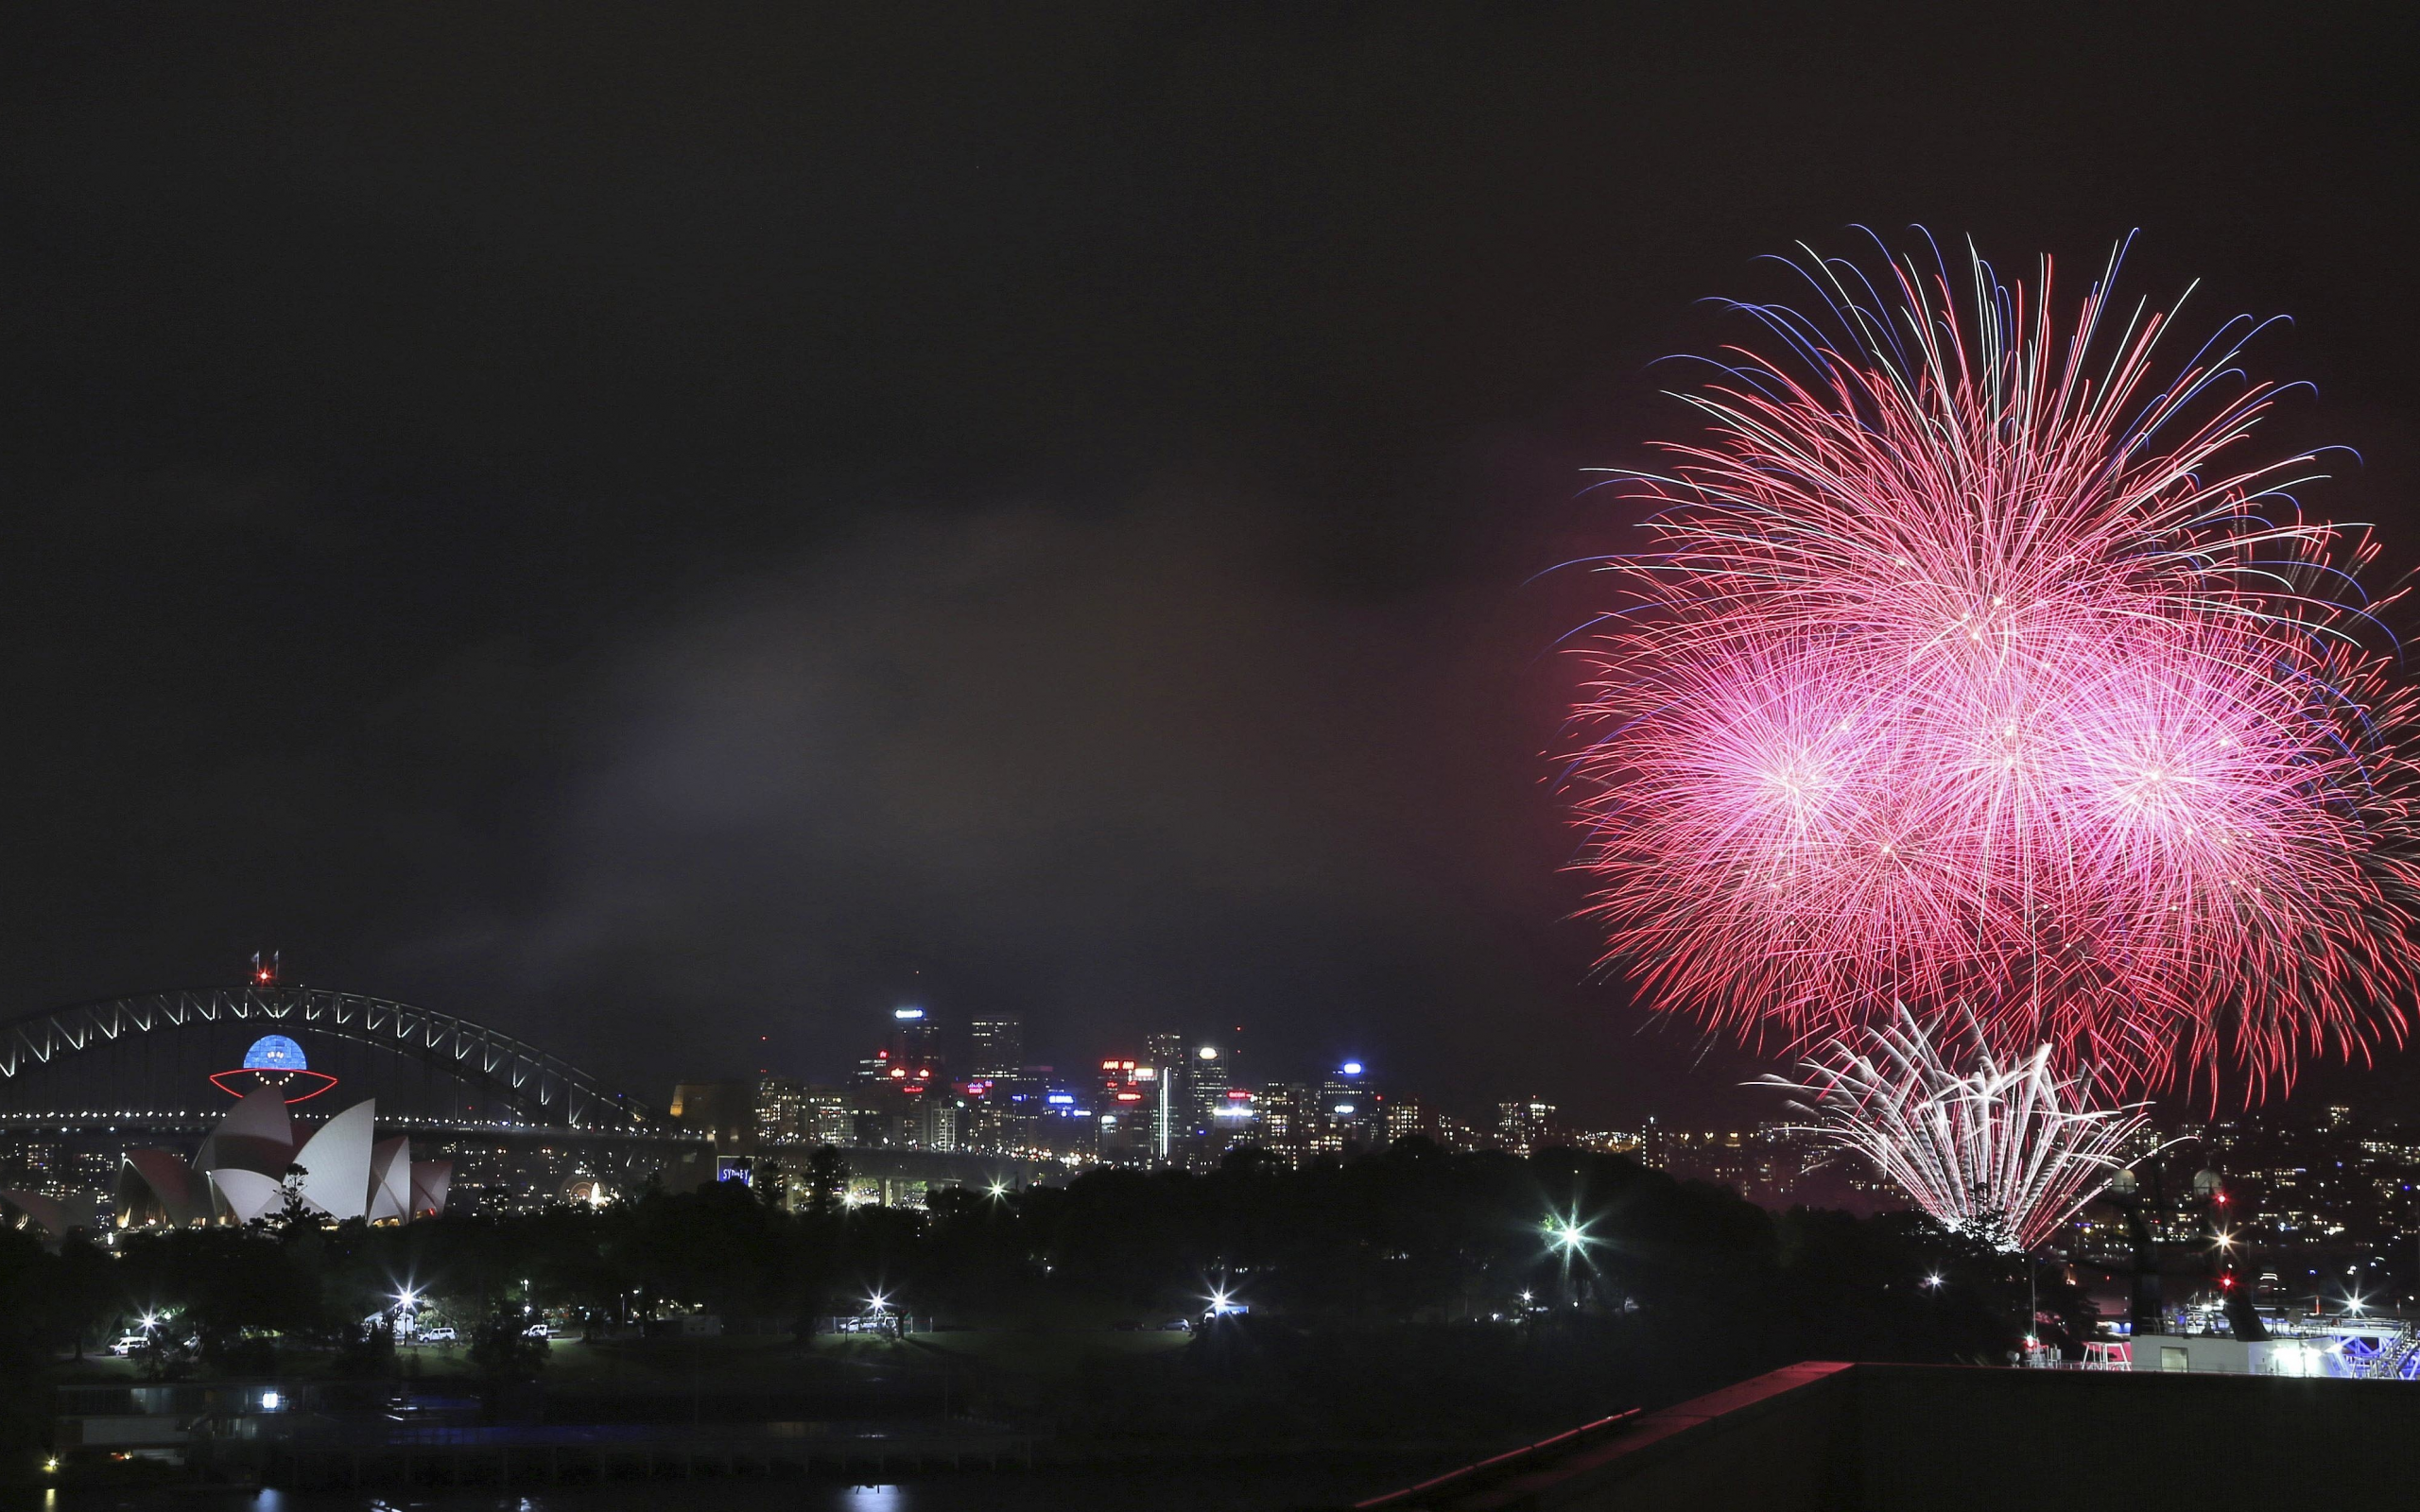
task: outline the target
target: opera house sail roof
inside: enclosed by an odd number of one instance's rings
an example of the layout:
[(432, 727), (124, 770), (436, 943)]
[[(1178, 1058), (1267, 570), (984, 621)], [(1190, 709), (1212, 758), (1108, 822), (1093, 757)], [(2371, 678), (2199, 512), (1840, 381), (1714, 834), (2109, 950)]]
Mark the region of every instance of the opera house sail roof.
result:
[(301, 1045), (285, 1035), (268, 1035), (255, 1042), (238, 1070), (211, 1076), (212, 1082), (240, 1100), (211, 1130), (189, 1160), (161, 1149), (129, 1150), (118, 1176), (116, 1210), (121, 1226), (162, 1224), (178, 1227), (215, 1222), (248, 1224), (299, 1209), (339, 1221), (400, 1222), (442, 1212), (451, 1175), (450, 1161), (413, 1161), (407, 1136), (375, 1140), (375, 1101), (365, 1098), (306, 1131), (288, 1108), (333, 1087), (336, 1077), (310, 1071)]

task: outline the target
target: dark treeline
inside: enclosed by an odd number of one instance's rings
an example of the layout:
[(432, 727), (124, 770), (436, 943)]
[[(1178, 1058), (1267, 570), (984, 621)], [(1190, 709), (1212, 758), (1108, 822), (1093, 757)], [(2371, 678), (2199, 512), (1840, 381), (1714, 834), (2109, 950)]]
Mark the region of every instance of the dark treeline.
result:
[(0, 1235), (0, 1326), (16, 1363), (89, 1349), (141, 1314), (172, 1314), (199, 1346), (189, 1369), (260, 1372), (296, 1350), (377, 1366), (361, 1324), (409, 1286), (464, 1330), (545, 1312), (596, 1329), (692, 1309), (718, 1314), (729, 1332), (804, 1335), (823, 1317), (861, 1313), (877, 1293), (907, 1313), (976, 1327), (1073, 1329), (1199, 1316), (1208, 1297), (1223, 1292), (1252, 1311), (1150, 1366), (1152, 1390), (1110, 1372), (1047, 1400), (971, 1401), (1108, 1432), (1404, 1433), (1427, 1420), (1467, 1431), (1669, 1400), (1799, 1359), (2001, 1360), (2020, 1335), (2027, 1293), (2021, 1264), (1962, 1243), (1913, 1214), (1770, 1213), (1718, 1187), (1681, 1182), (1616, 1157), (1455, 1155), (1409, 1140), (1381, 1156), (1289, 1171), (1242, 1152), (1215, 1173), (1096, 1171), (1058, 1189), (936, 1191), (928, 1211), (845, 1206), (828, 1156), (797, 1212), (735, 1185), (512, 1217), (443, 1219), (387, 1228), (310, 1223), (126, 1234), (110, 1249), (76, 1238), (53, 1254), (21, 1232)]

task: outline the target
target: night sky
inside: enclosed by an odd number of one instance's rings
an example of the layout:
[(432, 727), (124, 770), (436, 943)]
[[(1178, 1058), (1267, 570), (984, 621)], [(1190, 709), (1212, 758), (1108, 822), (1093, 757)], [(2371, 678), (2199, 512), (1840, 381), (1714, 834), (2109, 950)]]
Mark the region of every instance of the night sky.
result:
[[(1789, 292), (1762, 252), (1858, 247), (1853, 222), (1972, 237), (2013, 274), (2048, 250), (2078, 280), (2136, 226), (2130, 287), (2165, 301), (2196, 277), (2200, 326), (2241, 311), (2296, 317), (2256, 350), (2264, 372), (2313, 379), (2272, 443), (2347, 442), (2364, 461), (2306, 497), (2317, 512), (2385, 527), (2391, 577), (2420, 557), (2412, 53), (2393, 8), (1980, 9), (1991, 29), (1957, 30), (1948, 8), (1524, 5), (714, 8), (11, 9), (0, 22), (0, 441), (9, 762), (0, 1008), (228, 979), (262, 946), (310, 983), (422, 1002), (524, 1035), (659, 1103), (677, 1075), (840, 1073), (893, 1003), (1025, 1013), (1036, 1057), (1074, 1066), (1161, 1026), (1241, 1034), (1255, 1076), (1295, 1075), (1349, 1052), (1392, 1082), (1455, 1103), (1533, 1091), (1604, 1118), (1731, 1116), (1756, 1064), (1638, 1012), (1592, 965), (1544, 759), (1577, 666), (1549, 648), (1599, 586), (1541, 568), (1627, 541), (1626, 514), (1585, 476), (1687, 426), (1653, 359), (1746, 334), (1702, 298)], [(2403, 1056), (2367, 1085), (2381, 1110), (2420, 1112), (2420, 1065)]]

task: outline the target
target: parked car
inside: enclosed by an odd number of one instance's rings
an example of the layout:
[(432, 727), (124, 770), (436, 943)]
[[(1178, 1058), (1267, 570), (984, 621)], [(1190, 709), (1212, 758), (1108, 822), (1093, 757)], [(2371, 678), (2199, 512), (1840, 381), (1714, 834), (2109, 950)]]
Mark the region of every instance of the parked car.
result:
[(1159, 1326), (1161, 1332), (1192, 1332), (1192, 1326), (1190, 1321), (1183, 1317), (1178, 1317), (1167, 1321)]
[(111, 1348), (113, 1355), (127, 1356), (146, 1347), (149, 1342), (149, 1336), (145, 1332), (132, 1332), (123, 1334), (113, 1342)]
[(440, 1326), (421, 1331), (417, 1335), (419, 1342), (438, 1344), (451, 1344), (458, 1341), (458, 1331), (452, 1326)]
[(549, 1339), (554, 1335), (554, 1331), (549, 1323), (538, 1322), (529, 1325), (524, 1332), (525, 1336), (533, 1338)]

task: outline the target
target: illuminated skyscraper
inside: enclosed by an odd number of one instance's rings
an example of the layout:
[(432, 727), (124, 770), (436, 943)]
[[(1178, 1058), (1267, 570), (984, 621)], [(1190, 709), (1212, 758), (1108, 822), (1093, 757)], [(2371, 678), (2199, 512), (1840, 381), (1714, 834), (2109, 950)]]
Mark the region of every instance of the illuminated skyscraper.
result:
[(965, 1073), (969, 1079), (1004, 1080), (1016, 1078), (1024, 1064), (1023, 1022), (1020, 1017), (1012, 1015), (994, 1015), (969, 1021), (967, 1035), (970, 1060)]
[(892, 1011), (893, 1027), (890, 1059), (893, 1067), (905, 1067), (909, 1077), (918, 1077), (929, 1071), (929, 1080), (941, 1081), (942, 1058), (940, 1027), (922, 1006), (901, 1006)]
[(1164, 1163), (1171, 1160), (1191, 1132), (1191, 1102), (1189, 1094), (1192, 1081), (1184, 1035), (1173, 1033), (1162, 1033), (1146, 1036), (1146, 1060), (1157, 1073), (1151, 1104), (1151, 1142), (1154, 1160)]
[(1526, 1101), (1504, 1102), (1497, 1105), (1498, 1112), (1497, 1132), (1504, 1148), (1513, 1153), (1526, 1156), (1540, 1144), (1556, 1111), (1556, 1107), (1533, 1098)]
[(760, 1145), (785, 1143), (849, 1143), (855, 1132), (846, 1095), (837, 1089), (804, 1085), (791, 1078), (770, 1077), (759, 1079), (754, 1110)]
[(1195, 1132), (1216, 1134), (1219, 1129), (1219, 1120), (1227, 1115), (1228, 1091), (1245, 1087), (1239, 1055), (1231, 1045), (1203, 1041), (1192, 1047), (1185, 1059), (1189, 1089), (1187, 1116)]

